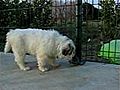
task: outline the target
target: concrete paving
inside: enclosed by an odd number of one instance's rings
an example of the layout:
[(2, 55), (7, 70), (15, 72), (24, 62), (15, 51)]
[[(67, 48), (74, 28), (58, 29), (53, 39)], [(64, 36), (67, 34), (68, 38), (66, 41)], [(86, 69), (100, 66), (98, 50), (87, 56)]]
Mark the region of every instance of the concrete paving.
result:
[(43, 73), (38, 70), (36, 66), (36, 61), (34, 57), (28, 56), (26, 58), (27, 65), (31, 66), (32, 68), (32, 70), (28, 71), (23, 71), (19, 70), (14, 61), (14, 55), (12, 54), (6, 54), (0, 53), (0, 90), (120, 90), (120, 67), (119, 65), (105, 64), (101, 63), (87, 62), (85, 65), (81, 66), (73, 66), (75, 67), (70, 66), (68, 62), (60, 60), (59, 62), (61, 65), (62, 66), (58, 68), (47, 72)]

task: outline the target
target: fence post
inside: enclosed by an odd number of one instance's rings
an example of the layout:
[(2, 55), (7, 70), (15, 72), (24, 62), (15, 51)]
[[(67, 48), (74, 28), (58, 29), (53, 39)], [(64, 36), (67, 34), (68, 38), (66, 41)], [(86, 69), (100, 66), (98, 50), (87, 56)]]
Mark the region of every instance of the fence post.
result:
[(80, 58), (82, 58), (82, 0), (77, 0), (76, 9), (76, 54), (72, 61), (70, 63), (78, 65), (82, 65), (85, 64), (85, 59), (84, 61)]
[(79, 58), (80, 61), (81, 59), (82, 53), (81, 52), (81, 48), (82, 40), (81, 42), (82, 38), (82, 0), (77, 0), (77, 12), (76, 10), (77, 17), (76, 15), (77, 21), (76, 19), (77, 23), (76, 34), (76, 53)]

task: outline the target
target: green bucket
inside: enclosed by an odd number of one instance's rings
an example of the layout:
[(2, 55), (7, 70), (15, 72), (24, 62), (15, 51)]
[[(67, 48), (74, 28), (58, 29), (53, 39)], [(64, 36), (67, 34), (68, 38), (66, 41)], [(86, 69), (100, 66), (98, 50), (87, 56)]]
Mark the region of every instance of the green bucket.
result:
[(116, 64), (120, 64), (120, 40), (116, 39), (118, 40), (113, 40), (108, 43), (102, 45), (100, 50), (98, 56), (102, 57), (110, 61), (110, 63)]

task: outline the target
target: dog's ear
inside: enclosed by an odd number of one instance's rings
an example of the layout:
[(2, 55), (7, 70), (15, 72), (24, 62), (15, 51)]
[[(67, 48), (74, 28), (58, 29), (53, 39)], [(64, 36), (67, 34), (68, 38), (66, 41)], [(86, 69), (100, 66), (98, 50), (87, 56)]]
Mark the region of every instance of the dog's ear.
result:
[(71, 55), (74, 49), (75, 48), (70, 45), (72, 44), (68, 44), (62, 51), (62, 54), (66, 56), (67, 55)]
[(70, 44), (68, 44), (69, 48), (68, 56), (69, 55), (71, 55), (74, 49), (74, 47)]

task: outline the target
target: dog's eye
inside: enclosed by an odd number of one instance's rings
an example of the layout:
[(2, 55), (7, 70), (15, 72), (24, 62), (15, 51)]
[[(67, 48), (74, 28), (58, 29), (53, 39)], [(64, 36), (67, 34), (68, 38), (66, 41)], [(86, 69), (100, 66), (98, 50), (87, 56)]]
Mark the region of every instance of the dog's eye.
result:
[(63, 49), (62, 52), (62, 54), (66, 56), (67, 55), (69, 51), (67, 49)]

